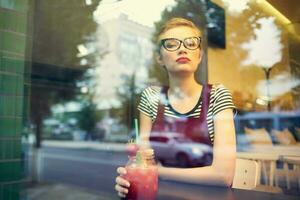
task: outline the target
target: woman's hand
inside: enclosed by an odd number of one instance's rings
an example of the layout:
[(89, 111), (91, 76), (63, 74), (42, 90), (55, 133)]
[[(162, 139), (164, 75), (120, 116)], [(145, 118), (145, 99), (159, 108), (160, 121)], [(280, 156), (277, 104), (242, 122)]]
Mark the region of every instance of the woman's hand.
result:
[(130, 185), (130, 184), (127, 180), (123, 178), (126, 174), (127, 173), (125, 168), (123, 167), (118, 167), (117, 169), (117, 173), (120, 175), (116, 177), (116, 181), (115, 190), (119, 193), (117, 194), (121, 197), (126, 197), (127, 193), (128, 193), (128, 189)]

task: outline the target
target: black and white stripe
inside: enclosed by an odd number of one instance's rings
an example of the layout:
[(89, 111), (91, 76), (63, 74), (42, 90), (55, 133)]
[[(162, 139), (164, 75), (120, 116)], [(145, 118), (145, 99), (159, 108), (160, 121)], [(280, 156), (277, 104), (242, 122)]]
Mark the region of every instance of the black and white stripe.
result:
[[(214, 116), (221, 111), (227, 109), (235, 109), (232, 101), (232, 97), (230, 93), (223, 85), (219, 84), (215, 84), (212, 88), (208, 112), (207, 115), (207, 119), (208, 127), (210, 138), (213, 143), (214, 139), (214, 129), (213, 116)], [(166, 97), (161, 95), (161, 87), (154, 86), (150, 86), (143, 91), (141, 95), (140, 101), (138, 106), (138, 110), (142, 112), (151, 118), (153, 122), (156, 119), (158, 107), (159, 100), (162, 102), (166, 101)], [(193, 110), (193, 112), (190, 112), (186, 115), (179, 114), (175, 112), (169, 105), (170, 104), (165, 103), (165, 115), (176, 118), (184, 117), (188, 117), (198, 118), (200, 115), (202, 102), (200, 101)]]

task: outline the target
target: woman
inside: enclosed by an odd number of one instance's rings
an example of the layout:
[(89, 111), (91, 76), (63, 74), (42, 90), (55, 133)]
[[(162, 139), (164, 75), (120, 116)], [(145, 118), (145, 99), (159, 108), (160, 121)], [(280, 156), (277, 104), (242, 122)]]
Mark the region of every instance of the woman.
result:
[[(140, 110), (140, 128), (141, 138), (147, 142), (152, 132), (157, 131), (164, 131), (171, 128), (181, 131), (186, 135), (193, 140), (211, 145), (213, 150), (213, 158), (211, 162), (206, 163), (204, 167), (183, 168), (167, 167), (159, 166), (159, 176), (167, 179), (192, 183), (230, 187), (232, 183), (235, 169), (235, 154), (236, 150), (235, 137), (235, 132), (233, 118), (233, 106), (230, 94), (221, 84), (211, 85), (202, 85), (197, 82), (195, 78), (195, 73), (201, 60), (202, 55), (201, 46), (201, 32), (191, 21), (181, 18), (174, 18), (165, 23), (159, 34), (158, 41), (159, 52), (157, 58), (158, 63), (166, 69), (169, 79), (169, 87), (148, 87), (143, 91), (138, 109)], [(126, 169), (120, 166), (116, 171), (120, 174), (116, 179), (116, 184), (115, 188), (121, 197), (126, 196), (130, 183), (120, 176), (126, 174)], [(187, 125), (182, 129), (182, 122)], [(196, 131), (191, 133), (191, 129)]]

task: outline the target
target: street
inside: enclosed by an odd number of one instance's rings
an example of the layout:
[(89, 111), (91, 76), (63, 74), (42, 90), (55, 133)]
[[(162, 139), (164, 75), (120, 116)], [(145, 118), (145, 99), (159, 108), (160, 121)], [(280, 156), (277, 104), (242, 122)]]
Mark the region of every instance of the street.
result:
[(97, 193), (108, 193), (113, 194), (115, 193), (114, 188), (116, 172), (116, 167), (127, 164), (127, 155), (123, 152), (116, 152), (99, 150), (85, 149), (54, 148), (52, 147), (43, 147), (41, 153), (41, 181), (46, 182), (53, 182), (74, 185), (82, 187)]
[[(119, 166), (124, 166), (127, 161), (127, 156), (124, 150), (104, 150), (106, 149), (99, 150), (88, 148), (77, 148), (77, 149), (66, 147), (67, 148), (57, 147), (50, 147), (48, 146), (41, 148), (40, 155), (41, 156), (39, 164), (40, 178), (40, 185), (43, 186), (43, 183), (50, 183), (55, 184), (45, 187), (43, 189), (33, 188), (33, 190), (29, 190), (27, 195), (29, 199), (38, 200), (42, 199), (47, 200), (54, 198), (51, 198), (53, 194), (57, 194), (56, 199), (58, 198), (59, 194), (70, 194), (72, 199), (91, 199), (95, 200), (102, 199), (119, 199), (114, 189), (116, 173), (116, 168)], [(298, 195), (297, 183), (288, 194), (294, 195)], [(170, 191), (165, 189), (159, 189), (162, 194)], [(31, 155), (28, 162), (29, 166), (31, 163)], [(69, 186), (77, 186), (75, 187), (67, 187)], [(46, 193), (44, 190), (50, 191)]]

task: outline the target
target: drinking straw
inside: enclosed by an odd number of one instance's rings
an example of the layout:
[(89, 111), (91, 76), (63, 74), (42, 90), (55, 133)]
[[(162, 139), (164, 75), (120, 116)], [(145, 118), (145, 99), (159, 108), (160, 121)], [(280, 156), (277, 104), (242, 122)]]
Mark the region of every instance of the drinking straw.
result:
[(137, 140), (139, 140), (138, 135), (139, 137), (138, 128), (138, 121), (135, 117), (134, 121), (135, 129), (135, 135), (136, 143), (140, 142)]

